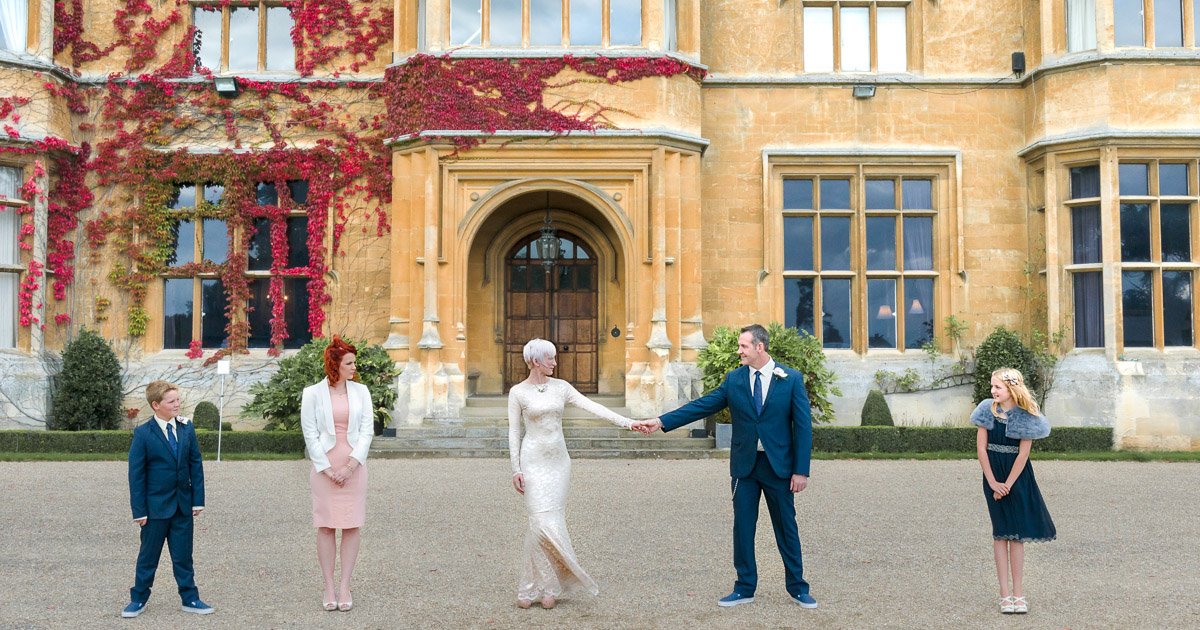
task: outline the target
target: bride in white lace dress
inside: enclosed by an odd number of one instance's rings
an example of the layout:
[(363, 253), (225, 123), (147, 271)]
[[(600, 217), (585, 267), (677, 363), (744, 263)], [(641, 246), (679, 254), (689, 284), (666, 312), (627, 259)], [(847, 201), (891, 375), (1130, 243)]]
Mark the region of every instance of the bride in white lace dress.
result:
[[(565, 404), (570, 404), (622, 427), (629, 428), (642, 424), (617, 414), (580, 394), (569, 382), (549, 377), (556, 365), (554, 344), (541, 339), (533, 339), (524, 347), (524, 358), (531, 371), (528, 378), (510, 389), (508, 406), (510, 455), (513, 472), (513, 486), (524, 496), (529, 517), (529, 526), (526, 534), (517, 604), (526, 609), (539, 597), (544, 608), (553, 608), (557, 596), (576, 590), (585, 590), (594, 595), (598, 593), (597, 585), (578, 564), (566, 527), (564, 513), (571, 473), (571, 465), (562, 430), (562, 417)], [(525, 437), (521, 439), (522, 422), (525, 427)]]

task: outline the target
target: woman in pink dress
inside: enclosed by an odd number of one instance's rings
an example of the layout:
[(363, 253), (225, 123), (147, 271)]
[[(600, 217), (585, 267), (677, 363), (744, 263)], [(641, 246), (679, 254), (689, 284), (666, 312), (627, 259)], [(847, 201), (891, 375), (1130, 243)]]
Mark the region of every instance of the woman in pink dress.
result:
[[(308, 456), (313, 464), (310, 474), (314, 525), (317, 529), (317, 549), (324, 582), (323, 609), (349, 611), (353, 606), (350, 582), (360, 543), (360, 528), (365, 522), (365, 504), (368, 476), (365, 460), (374, 434), (374, 411), (368, 388), (355, 380), (356, 347), (335, 336), (324, 352), (325, 380), (304, 389), (301, 410), (301, 424)], [(335, 596), (334, 568), (337, 554), (336, 529), (341, 529), (341, 579)]]

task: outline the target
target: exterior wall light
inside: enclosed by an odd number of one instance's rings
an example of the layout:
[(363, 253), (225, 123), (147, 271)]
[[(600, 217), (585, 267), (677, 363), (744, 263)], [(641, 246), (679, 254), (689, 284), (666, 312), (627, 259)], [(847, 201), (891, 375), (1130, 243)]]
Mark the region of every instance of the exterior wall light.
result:
[(223, 98), (230, 99), (236, 98), (241, 90), (236, 77), (229, 77), (213, 77), (213, 84), (218, 95)]
[(872, 98), (875, 94), (877, 88), (873, 85), (854, 85), (852, 89), (853, 98), (860, 99)]

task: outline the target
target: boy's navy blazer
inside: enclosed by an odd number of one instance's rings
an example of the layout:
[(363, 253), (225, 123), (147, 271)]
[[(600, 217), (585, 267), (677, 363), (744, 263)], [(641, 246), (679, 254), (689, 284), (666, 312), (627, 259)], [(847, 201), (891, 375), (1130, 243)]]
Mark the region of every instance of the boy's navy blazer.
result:
[(756, 413), (753, 406), (749, 366), (742, 366), (729, 372), (720, 386), (708, 394), (660, 417), (665, 432), (716, 413), (728, 406), (732, 421), (732, 435), (730, 459), (731, 477), (744, 478), (752, 474), (757, 456), (757, 445), (760, 440), (773, 471), (781, 478), (789, 478), (794, 474), (809, 476), (812, 441), (811, 410), (802, 373), (776, 362), (776, 367), (783, 370), (787, 378), (773, 375), (761, 413)]
[(173, 455), (165, 436), (152, 416), (148, 421), (134, 429), (129, 456), (129, 482), (131, 506), (134, 520), (144, 517), (155, 519), (172, 518), (179, 510), (190, 516), (194, 507), (204, 507), (204, 484), (201, 457), (193, 425), (176, 421), (176, 435), (179, 456)]

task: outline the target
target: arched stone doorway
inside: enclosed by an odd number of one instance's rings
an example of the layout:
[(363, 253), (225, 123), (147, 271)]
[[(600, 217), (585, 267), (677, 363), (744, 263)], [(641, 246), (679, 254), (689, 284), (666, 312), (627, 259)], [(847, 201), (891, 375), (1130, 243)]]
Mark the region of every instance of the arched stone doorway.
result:
[(596, 253), (581, 237), (569, 232), (558, 232), (559, 248), (554, 258), (547, 261), (537, 244), (539, 233), (525, 234), (509, 251), (505, 258), (504, 391), (525, 378), (527, 372), (523, 357), (523, 346), (530, 339), (538, 337), (552, 341), (557, 347), (557, 377), (571, 382), (581, 393), (598, 392), (598, 294)]

